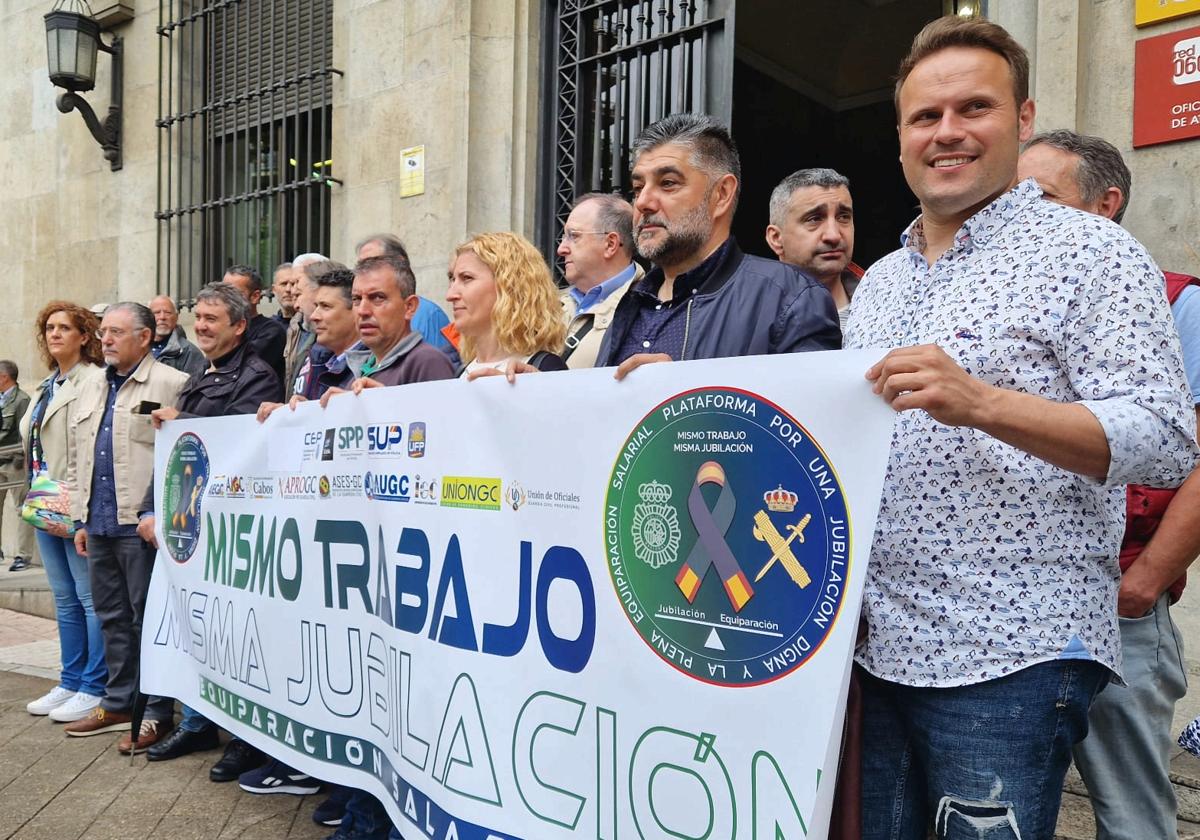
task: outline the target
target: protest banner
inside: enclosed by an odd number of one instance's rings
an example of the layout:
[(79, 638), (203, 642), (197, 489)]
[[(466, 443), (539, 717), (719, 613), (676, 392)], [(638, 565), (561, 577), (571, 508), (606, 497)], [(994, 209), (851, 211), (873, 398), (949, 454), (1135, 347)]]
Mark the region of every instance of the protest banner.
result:
[(849, 351), (652, 365), (617, 383), (609, 369), (376, 389), (276, 412), (263, 426), (248, 417), (171, 422), (157, 438), (155, 495), (160, 545), (143, 632), (142, 690), (176, 697), (263, 750), (319, 778), (365, 789), (382, 798), (406, 838), (824, 838), (829, 819), (861, 592), (894, 416), (862, 376), (879, 352)]

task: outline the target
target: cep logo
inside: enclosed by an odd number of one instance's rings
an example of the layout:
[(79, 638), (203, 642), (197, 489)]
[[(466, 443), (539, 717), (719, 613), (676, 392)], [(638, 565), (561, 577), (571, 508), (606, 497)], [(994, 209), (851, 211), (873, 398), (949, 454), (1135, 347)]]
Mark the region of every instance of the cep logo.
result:
[(368, 451), (374, 453), (382, 453), (391, 451), (403, 442), (403, 433), (401, 425), (388, 425), (386, 426), (372, 426), (367, 428)]
[(410, 483), (409, 476), (404, 474), (374, 473), (367, 472), (364, 478), (364, 491), (367, 498), (375, 500), (397, 502), (408, 502), (410, 498)]
[(446, 476), (442, 478), (441, 493), (441, 505), (448, 507), (491, 510), (500, 510), (502, 497), (501, 479), (494, 478)]
[(420, 458), (425, 455), (426, 443), (426, 424), (423, 422), (414, 422), (409, 425), (408, 442), (408, 456), (412, 458)]

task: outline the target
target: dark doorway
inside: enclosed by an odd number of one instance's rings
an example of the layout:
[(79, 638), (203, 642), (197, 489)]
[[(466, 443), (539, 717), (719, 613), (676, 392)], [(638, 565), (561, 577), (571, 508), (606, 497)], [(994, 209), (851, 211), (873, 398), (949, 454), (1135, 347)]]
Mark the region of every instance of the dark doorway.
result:
[(898, 246), (899, 233), (917, 214), (916, 203), (901, 174), (892, 91), (895, 70), (922, 26), (943, 14), (943, 0), (758, 0), (736, 5), (732, 130), (740, 150), (743, 168), (743, 191), (733, 229), (740, 245), (747, 252), (773, 257), (764, 240), (770, 193), (783, 178), (797, 169), (819, 166), (834, 168), (850, 179), (856, 219), (855, 261), (864, 268)]

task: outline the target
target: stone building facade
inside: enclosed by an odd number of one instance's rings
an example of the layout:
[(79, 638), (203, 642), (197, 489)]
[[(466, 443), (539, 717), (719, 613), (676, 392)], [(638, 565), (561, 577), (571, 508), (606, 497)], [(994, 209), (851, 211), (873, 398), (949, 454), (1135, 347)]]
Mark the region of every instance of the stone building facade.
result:
[[(551, 252), (555, 216), (551, 198), (562, 128), (572, 116), (621, 123), (624, 96), (598, 100), (580, 87), (574, 109), (563, 105), (561, 16), (588, 4), (565, 0), (324, 0), (330, 8), (333, 74), (329, 79), (330, 132), (327, 236), (329, 255), (348, 262), (355, 239), (375, 231), (397, 231), (409, 246), (422, 294), (441, 301), (451, 247), (474, 231), (518, 229)], [(93, 1), (93, 8), (123, 6), (131, 17), (112, 29), (124, 39), (124, 167), (113, 173), (78, 115), (58, 113), (47, 76), (43, 19), (51, 0), (8, 0), (0, 6), (0, 30), (8, 35), (0, 60), (0, 156), (5, 172), (0, 228), (7, 268), (5, 305), (0, 310), (1, 353), (19, 361), (30, 385), (41, 376), (30, 325), (43, 302), (61, 296), (87, 304), (126, 298), (147, 299), (165, 284), (162, 267), (161, 126), (156, 126), (164, 93), (160, 25), (183, 0), (126, 0), (122, 5)], [(1200, 141), (1132, 149), (1133, 45), (1138, 38), (1200, 25), (1200, 15), (1136, 30), (1132, 0), (988, 0), (983, 13), (1007, 27), (1031, 51), (1038, 128), (1066, 127), (1107, 137), (1125, 153), (1134, 174), (1133, 199), (1125, 222), (1166, 268), (1200, 275)], [(712, 0), (693, 4), (692, 15), (725, 16), (724, 28), (712, 36), (732, 47), (725, 65), (702, 72), (736, 74), (731, 87), (713, 82), (709, 89), (742, 98), (750, 82), (738, 83), (738, 72), (819, 99), (853, 131), (858, 107), (874, 114), (871, 132), (890, 142), (888, 84), (879, 73), (862, 83), (870, 90), (841, 90), (840, 78), (866, 74), (874, 46), (860, 36), (920, 3), (843, 0), (845, 40), (806, 41), (804, 29), (829, 7), (815, 0), (786, 0), (795, 28), (772, 36), (760, 17), (777, 12), (772, 0)], [(746, 95), (745, 104), (722, 103), (747, 158), (767, 153), (754, 144), (778, 114)], [(425, 146), (425, 192), (402, 197), (401, 149)], [(631, 35), (640, 3), (612, 0), (613, 20), (627, 24), (610, 45), (614, 55), (635, 50)], [(901, 196), (895, 210), (875, 221), (882, 249), (911, 217), (912, 198)], [(892, 66), (922, 20), (911, 19), (893, 35), (880, 63)], [(86, 96), (98, 112), (107, 108), (110, 63), (100, 55), (96, 89)], [(740, 239), (751, 239), (765, 222), (765, 207), (743, 206)], [(579, 189), (618, 185), (575, 162)], [(873, 201), (874, 180), (859, 174), (854, 193), (862, 207)], [(791, 169), (824, 163), (799, 155), (778, 165)], [(925, 0), (924, 21), (941, 13), (945, 2)], [(268, 3), (272, 0), (239, 0), (231, 5)]]

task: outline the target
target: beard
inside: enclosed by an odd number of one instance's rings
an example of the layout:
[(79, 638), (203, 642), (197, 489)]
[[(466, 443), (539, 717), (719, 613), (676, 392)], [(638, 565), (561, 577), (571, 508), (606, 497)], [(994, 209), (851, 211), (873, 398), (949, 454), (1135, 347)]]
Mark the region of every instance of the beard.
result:
[[(674, 224), (659, 216), (647, 216), (639, 225), (637, 249), (641, 256), (656, 265), (672, 265), (680, 263), (700, 250), (712, 234), (714, 224), (707, 211), (707, 195), (705, 201), (692, 209)], [(643, 241), (641, 234), (642, 226), (648, 223), (662, 225), (664, 234), (662, 238), (654, 242)]]

